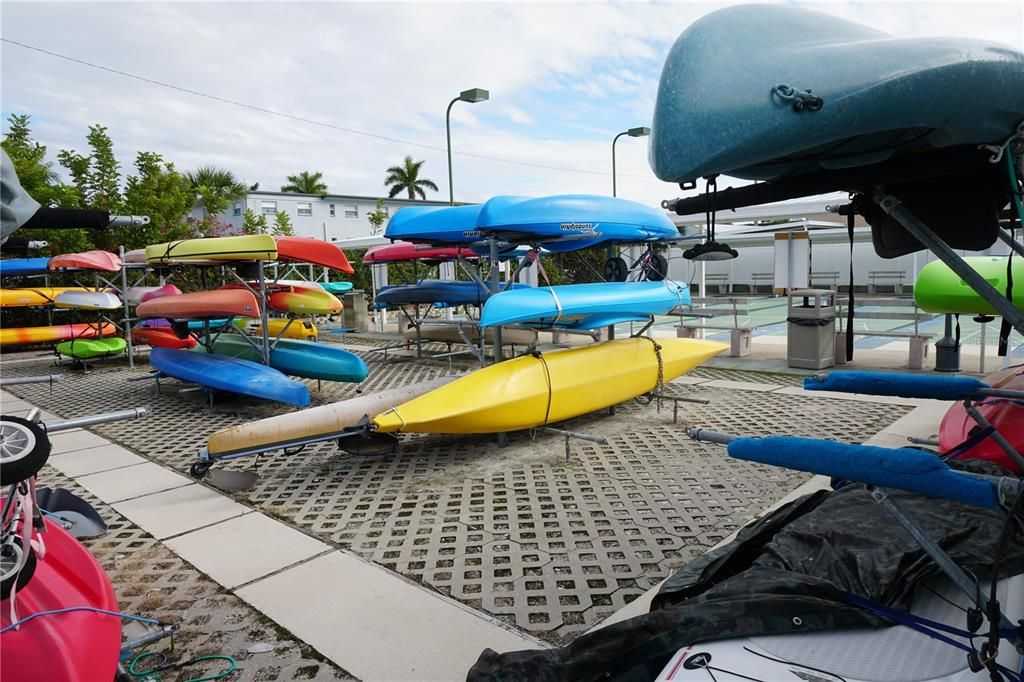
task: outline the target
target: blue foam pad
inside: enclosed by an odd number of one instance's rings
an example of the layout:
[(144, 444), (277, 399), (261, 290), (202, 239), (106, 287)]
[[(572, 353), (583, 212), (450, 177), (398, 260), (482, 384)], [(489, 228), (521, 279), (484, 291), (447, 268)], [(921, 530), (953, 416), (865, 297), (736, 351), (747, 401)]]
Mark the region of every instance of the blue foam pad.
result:
[(822, 379), (815, 377), (804, 377), (804, 388), (808, 390), (823, 390), (841, 392), (954, 401), (961, 400), (983, 388), (989, 388), (988, 384), (974, 378), (958, 376), (945, 377), (924, 375), (870, 372), (833, 371)]
[(815, 439), (775, 436), (762, 438), (742, 438), (732, 441), (728, 446), (728, 453), (735, 458), (848, 479), (882, 487), (896, 488), (979, 506), (992, 508), (998, 506), (998, 495), (992, 483), (965, 475), (952, 469), (935, 455), (912, 449), (892, 449), (873, 446), (853, 445)]

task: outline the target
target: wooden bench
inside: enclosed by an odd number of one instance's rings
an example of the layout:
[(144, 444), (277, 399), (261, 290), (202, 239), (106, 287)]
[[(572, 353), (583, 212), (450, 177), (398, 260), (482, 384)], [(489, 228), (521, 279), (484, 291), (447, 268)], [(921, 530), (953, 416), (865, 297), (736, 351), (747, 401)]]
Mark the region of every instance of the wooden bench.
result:
[(900, 295), (903, 293), (903, 281), (906, 273), (903, 271), (870, 271), (868, 275), (869, 280), (868, 289), (869, 294), (876, 293), (876, 288), (879, 282), (892, 282), (895, 294)]

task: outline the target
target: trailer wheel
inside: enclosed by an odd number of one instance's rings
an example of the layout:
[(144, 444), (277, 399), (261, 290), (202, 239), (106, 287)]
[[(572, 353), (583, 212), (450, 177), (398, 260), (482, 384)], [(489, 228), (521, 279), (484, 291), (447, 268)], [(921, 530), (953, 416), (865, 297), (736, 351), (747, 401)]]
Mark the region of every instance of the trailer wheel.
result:
[(628, 275), (629, 268), (627, 263), (624, 258), (616, 256), (608, 259), (604, 266), (604, 272), (605, 280), (611, 282), (625, 282)]
[[(30, 545), (27, 549), (27, 557), (20, 537), (15, 537), (10, 544), (5, 544), (0, 550), (0, 600), (6, 600), (16, 584), (19, 591), (25, 587), (33, 576), (37, 563), (35, 552)], [(19, 572), (17, 568), (21, 563), (24, 559), (24, 564)]]
[(36, 474), (46, 462), (50, 453), (51, 445), (44, 430), (40, 425), (20, 417), (4, 415), (0, 417), (0, 485), (7, 486), (27, 479)]
[(662, 281), (668, 276), (668, 263), (666, 257), (660, 254), (652, 254), (648, 263), (644, 267), (644, 273), (647, 280), (652, 281)]

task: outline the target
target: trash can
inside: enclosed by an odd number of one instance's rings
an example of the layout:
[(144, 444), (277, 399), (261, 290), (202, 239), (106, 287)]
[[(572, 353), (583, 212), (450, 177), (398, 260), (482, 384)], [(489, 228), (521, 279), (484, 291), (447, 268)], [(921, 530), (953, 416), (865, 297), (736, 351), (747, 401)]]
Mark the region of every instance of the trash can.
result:
[(343, 303), (344, 307), (343, 316), (343, 323), (345, 328), (353, 330), (357, 332), (369, 331), (369, 322), (367, 305), (365, 292), (361, 290), (351, 290), (343, 295)]
[(833, 366), (835, 362), (835, 324), (836, 312), (834, 296), (835, 292), (829, 289), (802, 289), (791, 291), (788, 296), (787, 362), (789, 367), (811, 369), (821, 369)]

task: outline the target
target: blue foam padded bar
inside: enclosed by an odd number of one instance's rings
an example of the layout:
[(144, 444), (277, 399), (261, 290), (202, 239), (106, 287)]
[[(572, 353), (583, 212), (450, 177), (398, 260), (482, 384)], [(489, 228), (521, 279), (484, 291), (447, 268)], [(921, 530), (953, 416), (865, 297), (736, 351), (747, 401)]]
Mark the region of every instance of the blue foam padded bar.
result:
[(873, 372), (833, 371), (827, 374), (823, 379), (816, 377), (804, 377), (804, 388), (808, 390), (823, 390), (839, 392), (954, 401), (961, 400), (983, 388), (989, 388), (988, 384), (974, 378), (958, 376), (951, 377)]
[(855, 445), (805, 438), (774, 436), (762, 438), (743, 438), (732, 441), (728, 446), (728, 454), (735, 458), (848, 479), (882, 487), (895, 488), (989, 508), (998, 506), (998, 494), (993, 485), (986, 481), (967, 476), (952, 469), (937, 457), (922, 451), (910, 449), (892, 449), (873, 446)]

